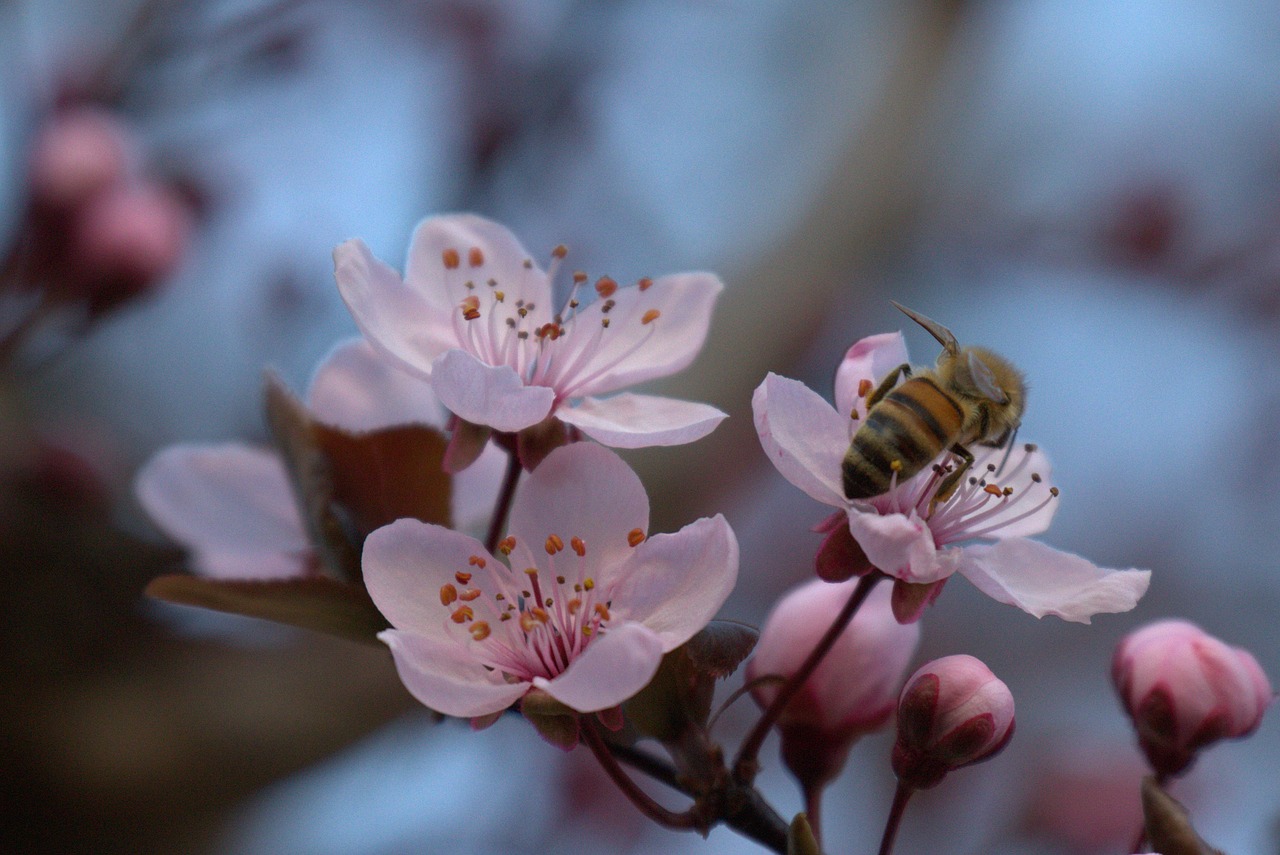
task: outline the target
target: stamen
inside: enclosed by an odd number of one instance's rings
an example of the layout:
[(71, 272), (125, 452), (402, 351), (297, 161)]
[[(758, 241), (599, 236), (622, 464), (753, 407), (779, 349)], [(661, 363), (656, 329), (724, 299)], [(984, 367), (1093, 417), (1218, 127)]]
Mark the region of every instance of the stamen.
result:
[(1059, 495), (1059, 488), (1055, 486), (1050, 487), (1050, 492), (1051, 496), (1056, 497)]
[(539, 623), (546, 624), (550, 621), (550, 615), (546, 610), (540, 607), (534, 607), (528, 611)]
[(468, 558), (468, 565), (484, 569), (487, 563), (485, 559), (478, 555), (473, 555)]
[(513, 536), (509, 535), (498, 543), (498, 550), (505, 556), (509, 556), (516, 545), (516, 540)]
[(490, 635), (490, 627), (488, 623), (484, 621), (478, 621), (471, 625), (468, 630), (475, 641), (482, 641)]
[(600, 616), (601, 620), (606, 621), (611, 617), (607, 607), (604, 603), (597, 603), (593, 609), (596, 614)]
[(1037, 473), (1032, 473), (1030, 477), (1034, 483), (1041, 483), (1042, 477)]
[(593, 578), (587, 577), (582, 584), (585, 591), (590, 591), (594, 589), (595, 585)]
[(999, 497), (1005, 495), (1000, 487), (992, 484), (987, 484), (984, 488), (984, 492), (991, 495)]
[[(584, 542), (579, 536), (573, 536), (570, 543), (573, 550), (579, 557), (585, 556), (586, 547)], [(563, 583), (563, 577), (559, 581)]]
[(660, 316), (660, 311), (656, 309), (650, 309), (644, 313), (641, 319), (642, 325), (647, 325), (651, 323)]
[(468, 321), (474, 320), (480, 317), (479, 306), (479, 299), (474, 295), (469, 295), (461, 301), (460, 306), (462, 310), (463, 318)]
[(446, 583), (440, 587), (440, 600), (442, 604), (447, 607), (458, 599), (458, 593), (456, 588), (451, 584)]
[(653, 285), (653, 280), (648, 277), (643, 277), (637, 281), (638, 290), (643, 292)]
[(610, 298), (617, 290), (618, 286), (615, 280), (609, 277), (605, 276), (598, 279), (594, 287), (598, 294), (603, 298)]
[(866, 378), (862, 378), (859, 382), (857, 393), (858, 397), (864, 398), (868, 396), (872, 390), (873, 386), (872, 381)]
[(579, 285), (585, 283), (589, 277), (584, 271), (575, 271), (572, 275), (572, 280), (575, 285)]
[(457, 269), (460, 265), (460, 257), (458, 251), (453, 248), (447, 248), (442, 251), (442, 261), (445, 268), (450, 270)]
[(551, 254), (554, 259), (562, 259), (566, 257), (569, 249), (563, 244), (559, 244), (553, 249)]
[(634, 528), (628, 533), (627, 538), (628, 544), (632, 547), (636, 547), (646, 539), (645, 533), (639, 528)]
[(471, 607), (463, 605), (451, 614), (451, 620), (455, 623), (460, 624), (474, 619), (474, 613)]
[(567, 607), (570, 615), (575, 615), (582, 606), (583, 602), (581, 598), (575, 598), (568, 600)]
[(552, 534), (547, 537), (545, 544), (545, 550), (550, 555), (554, 555), (563, 550), (564, 544), (561, 538), (557, 534)]
[(481, 267), (484, 263), (484, 255), (482, 251), (479, 247), (473, 247), (469, 249), (468, 260), (471, 267), (476, 268)]
[(519, 617), (519, 622), (522, 629), (525, 633), (531, 632), (535, 627), (536, 623), (532, 615), (527, 612), (522, 612)]
[(459, 584), (464, 585), (468, 584), (472, 578), (472, 574), (467, 572), (459, 571), (455, 573), (455, 579)]
[(465, 602), (471, 602), (481, 596), (481, 591), (478, 589), (468, 589), (459, 594), (459, 599)]

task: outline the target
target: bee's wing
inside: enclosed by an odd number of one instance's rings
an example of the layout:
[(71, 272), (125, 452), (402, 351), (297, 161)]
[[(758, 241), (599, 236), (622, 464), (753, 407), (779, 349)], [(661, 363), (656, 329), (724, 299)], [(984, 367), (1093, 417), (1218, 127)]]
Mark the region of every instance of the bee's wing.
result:
[(992, 371), (972, 349), (968, 351), (968, 369), (975, 388), (985, 397), (998, 404), (1007, 404), (1009, 400), (1007, 393), (1000, 387)]
[(960, 351), (957, 339), (951, 331), (937, 322), (894, 301), (890, 301), (894, 306), (924, 328), (940, 342), (949, 354), (956, 355)]

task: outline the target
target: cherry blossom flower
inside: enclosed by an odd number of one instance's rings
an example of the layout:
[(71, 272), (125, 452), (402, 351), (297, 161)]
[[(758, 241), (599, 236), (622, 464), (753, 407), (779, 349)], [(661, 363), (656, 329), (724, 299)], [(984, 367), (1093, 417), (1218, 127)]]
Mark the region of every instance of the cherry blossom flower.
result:
[[(318, 567), (283, 460), (276, 452), (240, 443), (174, 445), (158, 453), (141, 469), (134, 484), (140, 503), (161, 529), (192, 552), (192, 568), (200, 574), (220, 579), (281, 579), (317, 571)], [(307, 396), (308, 405), (317, 420), (349, 431), (364, 432), (402, 424), (444, 425), (445, 415), (427, 384), (391, 365), (360, 339), (340, 343), (316, 369)], [(454, 523), (463, 529), (481, 525), (493, 505), (504, 464), (504, 453), (492, 446), (471, 469), (454, 476), (452, 504)]]
[(839, 509), (818, 529), (829, 533), (817, 560), (823, 578), (843, 578), (875, 568), (895, 578), (894, 609), (899, 621), (915, 620), (938, 595), (947, 578), (959, 571), (987, 595), (1039, 617), (1050, 614), (1087, 624), (1093, 614), (1131, 610), (1149, 585), (1149, 571), (1102, 569), (1080, 557), (1025, 539), (1046, 530), (1057, 507), (1058, 489), (1050, 484), (1050, 462), (1033, 444), (1005, 450), (975, 446), (972, 472), (948, 498), (938, 499), (943, 478), (959, 460), (946, 451), (929, 468), (892, 486), (886, 494), (856, 502), (844, 498), (840, 464), (867, 411), (866, 397), (893, 368), (908, 361), (900, 332), (863, 338), (849, 349), (835, 375), (835, 408), (800, 382), (770, 373), (754, 393), (753, 404), (757, 433), (770, 460), (785, 478), (818, 501)]
[(731, 591), (737, 576), (738, 550), (735, 536), (722, 516), (700, 519), (677, 532), (647, 537), (649, 502), (638, 477), (611, 450), (592, 444), (580, 443), (554, 450), (522, 485), (512, 506), (509, 534), (499, 544), (500, 561), (473, 538), (441, 527), (403, 519), (375, 531), (364, 543), (363, 574), (373, 601), (395, 628), (379, 635), (391, 648), (402, 682), (423, 705), (448, 715), (477, 718), (501, 711), (537, 688), (579, 713), (612, 709), (644, 687), (654, 675), (663, 654), (685, 642), (709, 622)]
[(1164, 620), (1143, 627), (1125, 637), (1116, 648), (1112, 668), (1112, 680), (1137, 731), (1140, 745), (1157, 774), (1164, 777), (1181, 773), (1193, 762), (1199, 750), (1223, 738), (1241, 738), (1255, 730), (1274, 698), (1270, 683), (1254, 657), (1247, 650), (1229, 646), (1188, 621)]
[[(678, 372), (691, 363), (704, 342), (714, 304), (723, 284), (709, 273), (685, 273), (647, 279), (627, 288), (604, 276), (588, 288), (586, 274), (574, 273), (572, 294), (561, 310), (552, 308), (552, 285), (567, 250), (556, 247), (548, 271), (543, 271), (505, 227), (474, 215), (458, 214), (426, 218), (413, 233), (403, 280), (357, 239), (343, 243), (334, 251), (335, 273), (341, 294), (362, 332), (379, 351), (430, 382), (442, 404), (461, 419), (503, 432), (517, 432), (554, 417), (606, 445), (627, 448), (688, 443), (707, 435), (726, 415), (709, 405), (635, 393), (600, 397), (640, 382)], [(593, 290), (598, 298), (588, 303), (584, 292)]]

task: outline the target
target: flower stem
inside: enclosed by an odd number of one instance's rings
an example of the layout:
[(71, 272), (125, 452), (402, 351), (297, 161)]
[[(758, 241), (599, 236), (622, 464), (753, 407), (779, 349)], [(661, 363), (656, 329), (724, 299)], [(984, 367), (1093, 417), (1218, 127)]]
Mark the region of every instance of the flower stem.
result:
[(644, 815), (666, 828), (681, 830), (692, 830), (696, 827), (693, 814), (688, 811), (681, 813), (674, 812), (660, 804), (641, 789), (619, 764), (602, 737), (595, 723), (584, 717), (580, 719), (582, 739), (590, 749), (604, 770), (623, 793)]
[(736, 780), (747, 784), (754, 779), (758, 767), (757, 755), (765, 739), (785, 708), (812, 674), (856, 613), (877, 582), (886, 577), (878, 571), (873, 571), (861, 577), (842, 610), (799, 668), (788, 678), (741, 745), (733, 766), (733, 773)]
[(915, 790), (900, 781), (895, 792), (879, 850), (879, 855), (891, 855), (897, 832), (908, 802)]
[(823, 794), (825, 790), (825, 783), (820, 784), (808, 784), (804, 788), (805, 811), (808, 823), (820, 850), (822, 849), (821, 807)]
[(486, 550), (492, 554), (505, 527), (517, 484), (522, 471), (522, 467), (518, 456), (514, 450), (509, 450), (508, 464), (501, 489), (496, 501), (485, 543)]

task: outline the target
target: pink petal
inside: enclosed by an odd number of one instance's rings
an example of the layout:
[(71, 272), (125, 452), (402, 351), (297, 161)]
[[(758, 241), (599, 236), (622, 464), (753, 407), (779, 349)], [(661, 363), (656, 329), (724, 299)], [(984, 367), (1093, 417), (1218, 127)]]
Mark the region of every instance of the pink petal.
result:
[[(643, 292), (637, 287), (619, 288), (612, 298), (615, 305), (609, 310), (610, 327), (599, 339), (598, 349), (587, 364), (567, 380), (573, 385), (565, 394), (573, 397), (604, 394), (651, 379), (670, 375), (688, 366), (700, 350), (705, 340), (716, 300), (723, 288), (719, 279), (710, 273), (683, 273), (658, 278)], [(578, 312), (566, 342), (562, 359), (567, 364), (573, 363), (573, 353), (594, 339), (603, 318), (603, 300), (597, 300)], [(641, 323), (645, 313), (655, 310), (660, 314), (649, 323)]]
[[(468, 280), (481, 284), (492, 278), (515, 299), (519, 298), (549, 308), (551, 294), (546, 275), (537, 265), (527, 268), (523, 264), (530, 256), (514, 235), (502, 225), (472, 214), (451, 214), (427, 218), (420, 222), (413, 234), (406, 264), (405, 282), (436, 304), (452, 311), (466, 294), (464, 283)], [(459, 252), (460, 266), (455, 270), (446, 270), (441, 257), (447, 248)], [(482, 266), (472, 268), (470, 255), (473, 248), (480, 250)]]
[(236, 443), (221, 445), (176, 445), (161, 451), (140, 470), (134, 486), (143, 508), (168, 535), (192, 551), (195, 570), (215, 578), (282, 578), (301, 575), (305, 568), (304, 557), (310, 548), (285, 469), (276, 454)]
[(649, 521), (648, 497), (637, 475), (611, 450), (591, 443), (581, 442), (558, 448), (549, 454), (519, 489), (511, 511), (510, 530), (520, 542), (531, 544), (533, 551), (539, 551), (549, 534), (559, 535), (566, 545), (576, 535), (586, 544), (586, 557), (593, 567), (606, 568), (630, 557), (629, 533), (635, 528), (647, 533)]
[(445, 350), (459, 345), (451, 324), (452, 307), (435, 305), (403, 283), (395, 271), (375, 257), (362, 241), (354, 239), (339, 245), (334, 251), (335, 275), (340, 293), (361, 332), (379, 352), (420, 376), (429, 377), (432, 360)]
[(385, 630), (378, 636), (391, 650), (400, 679), (412, 695), (427, 707), (445, 715), (470, 718), (505, 710), (529, 690), (529, 683), (508, 683), (495, 671), (490, 670), (467, 656), (464, 649), (451, 642), (444, 642), (397, 630)]
[(1131, 570), (1113, 570), (1097, 567), (1082, 557), (1053, 549), (1037, 542), (1023, 539), (1012, 539), (989, 545), (972, 545), (964, 548), (959, 571), (987, 595), (1000, 602), (1013, 605), (1037, 617), (1052, 614), (1065, 620), (1088, 623), (1094, 614), (1123, 612), (1132, 609), (1147, 589), (1150, 581), (1150, 571)]
[[(976, 458), (971, 471), (983, 472), (990, 463), (1003, 468), (999, 474), (988, 478), (1001, 486), (1013, 488), (1020, 500), (1010, 503), (1007, 509), (982, 520), (977, 526), (985, 533), (981, 536), (1002, 539), (1033, 536), (1047, 530), (1060, 505), (1059, 500), (1050, 497), (1052, 467), (1046, 455), (1033, 445), (1029, 452), (1026, 445), (1020, 444), (1009, 452), (1005, 463), (1006, 449), (973, 449)], [(1033, 480), (1033, 475), (1041, 476), (1038, 482)]]
[[(364, 582), (374, 603), (393, 626), (442, 643), (457, 644), (459, 639), (450, 633), (449, 610), (440, 600), (441, 585), (453, 583), (455, 571), (470, 569), (469, 558), (478, 556), (494, 567), (498, 566), (495, 559), (474, 538), (446, 528), (412, 519), (400, 519), (371, 533), (365, 541), (362, 556)], [(484, 572), (475, 572), (471, 586), (488, 592), (492, 586)]]
[(658, 636), (648, 628), (636, 623), (623, 623), (609, 626), (607, 631), (588, 646), (584, 653), (571, 663), (568, 669), (551, 681), (537, 676), (532, 683), (568, 706), (580, 712), (594, 712), (618, 705), (632, 697), (649, 683), (660, 664), (664, 647)]
[(443, 405), (462, 419), (477, 424), (486, 425), (503, 432), (514, 432), (538, 423), (550, 413), (556, 394), (548, 387), (526, 386), (511, 367), (487, 365), (462, 349), (445, 351), (432, 365), (433, 389)]
[(350, 431), (365, 432), (398, 425), (421, 424), (442, 428), (446, 417), (428, 381), (407, 372), (382, 356), (365, 339), (353, 339), (338, 344), (321, 363), (313, 376), (308, 393), (308, 406), (318, 420)]
[[(901, 332), (875, 335), (863, 338), (850, 347), (837, 369), (835, 380), (835, 399), (837, 412), (845, 416), (850, 414), (858, 400), (857, 391), (862, 380), (869, 380), (874, 389), (888, 373), (908, 361), (907, 349)], [(860, 416), (865, 416), (866, 410), (864, 405), (860, 410)]]
[(630, 448), (677, 445), (695, 441), (708, 435), (727, 415), (710, 405), (656, 396), (623, 393), (606, 399), (586, 398), (576, 405), (559, 409), (556, 416), (563, 422), (576, 426), (593, 439), (611, 447)]
[(686, 526), (676, 533), (655, 535), (636, 547), (632, 559), (624, 565), (612, 598), (614, 611), (630, 620), (642, 623), (661, 638), (664, 652), (679, 646), (704, 627), (717, 613), (736, 583), (739, 561), (739, 550), (735, 535), (722, 515), (704, 518)]
[(850, 442), (849, 423), (818, 395), (800, 382), (770, 373), (755, 391), (752, 404), (756, 428), (762, 445), (771, 462), (788, 481), (819, 502), (843, 509), (848, 506), (841, 483), (841, 464)]
[(955, 550), (938, 551), (928, 526), (913, 510), (910, 516), (898, 513), (882, 515), (859, 510), (855, 507), (849, 514), (849, 529), (873, 566), (885, 573), (903, 581), (917, 584), (936, 582), (955, 573), (958, 554)]
[(464, 470), (453, 475), (452, 485), (453, 491), (451, 503), (454, 526), (459, 530), (468, 531), (482, 527), (491, 516), (507, 463), (507, 454), (492, 443), (488, 443), (476, 461)]

